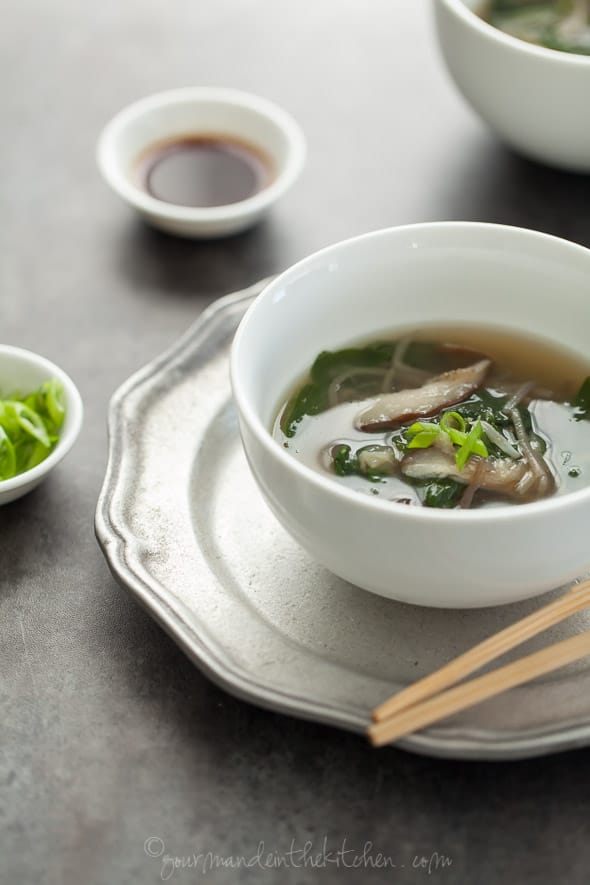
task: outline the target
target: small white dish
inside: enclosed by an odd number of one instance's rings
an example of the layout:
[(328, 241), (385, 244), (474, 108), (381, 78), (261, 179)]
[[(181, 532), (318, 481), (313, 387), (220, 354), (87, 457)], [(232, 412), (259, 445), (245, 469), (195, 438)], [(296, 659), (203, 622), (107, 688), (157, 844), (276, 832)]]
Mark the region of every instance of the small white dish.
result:
[[(153, 95), (131, 105), (120, 112), (107, 124), (98, 141), (97, 162), (107, 183), (151, 224), (170, 233), (191, 238), (212, 238), (236, 233), (253, 225), (291, 186), (303, 168), (306, 152), (305, 139), (299, 126), (289, 114), (268, 100), (236, 90), (200, 87), (173, 90)], [(197, 207), (177, 205), (154, 197), (142, 185), (140, 173), (141, 159), (150, 148), (177, 139), (208, 136), (229, 138), (249, 145), (268, 159), (272, 172), (269, 183), (255, 194), (238, 202), (212, 207)]]
[(399, 328), (418, 328), (427, 324), (496, 326), (548, 340), (586, 359), (590, 308), (590, 249), (538, 232), (490, 224), (450, 222), (415, 225), (379, 231), (336, 244), (303, 260), (271, 282), (248, 310), (235, 337), (231, 360), (231, 379), (244, 447), (256, 481), (279, 522), (315, 559), (352, 584), (399, 601), (439, 607), (470, 608), (514, 602), (562, 585), (590, 571), (588, 524), (590, 517), (590, 484), (574, 492), (521, 505), (467, 510), (438, 510), (425, 507), (405, 507), (346, 488), (291, 456), (270, 433), (279, 407), (321, 351), (338, 349), (355, 342), (374, 340)]
[(45, 460), (30, 470), (0, 482), (0, 505), (8, 503), (24, 495), (37, 486), (62, 459), (72, 447), (81, 429), (83, 416), (83, 405), (79, 392), (71, 378), (55, 364), (43, 357), (28, 350), (6, 345), (0, 345), (0, 392), (3, 397), (15, 390), (24, 393), (33, 391), (46, 381), (55, 377), (61, 384), (64, 392), (66, 410), (64, 422), (57, 445)]
[(493, 130), (510, 146), (530, 158), (572, 171), (590, 172), (590, 56), (544, 48), (513, 37), (487, 23), (476, 12), (484, 6), (483, 0), (433, 0), (438, 39), (447, 68), (461, 93)]

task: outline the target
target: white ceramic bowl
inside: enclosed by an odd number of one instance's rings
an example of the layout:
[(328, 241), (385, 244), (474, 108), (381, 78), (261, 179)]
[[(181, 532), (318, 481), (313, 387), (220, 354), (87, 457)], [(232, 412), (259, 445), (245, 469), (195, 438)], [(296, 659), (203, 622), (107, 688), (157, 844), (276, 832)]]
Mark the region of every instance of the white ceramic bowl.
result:
[[(291, 186), (302, 169), (306, 153), (305, 140), (299, 125), (283, 109), (262, 98), (235, 90), (195, 87), (163, 92), (143, 99), (122, 110), (106, 126), (99, 139), (97, 149), (97, 163), (107, 183), (151, 224), (168, 232), (186, 237), (209, 238), (236, 233), (254, 224)], [(140, 158), (150, 146), (176, 138), (210, 135), (237, 139), (258, 148), (271, 162), (274, 174), (270, 183), (253, 196), (235, 203), (214, 207), (196, 208), (168, 203), (153, 197), (141, 185), (138, 167)]]
[(29, 393), (51, 378), (57, 378), (63, 386), (66, 406), (66, 413), (59, 440), (55, 448), (45, 460), (30, 470), (6, 480), (0, 482), (0, 505), (5, 504), (22, 496), (35, 488), (62, 459), (72, 447), (81, 429), (83, 414), (83, 406), (79, 392), (70, 377), (56, 365), (43, 357), (27, 350), (7, 345), (0, 345), (0, 393), (4, 396), (14, 391)]
[(584, 172), (590, 171), (590, 57), (538, 47), (507, 35), (484, 21), (473, 11), (484, 6), (483, 0), (433, 0), (438, 38), (444, 59), (454, 81), (469, 103), (509, 146), (533, 159), (570, 170)]
[(590, 488), (529, 504), (468, 511), (446, 511), (398, 506), (348, 489), (294, 459), (269, 433), (280, 404), (320, 351), (383, 335), (398, 325), (405, 329), (427, 323), (499, 325), (547, 338), (587, 357), (590, 322), (590, 251), (566, 241), (524, 229), (473, 223), (435, 223), (383, 230), (334, 245), (300, 262), (271, 283), (250, 308), (239, 327), (232, 350), (231, 375), (244, 447), (254, 475), (270, 507), (287, 530), (311, 555), (341, 577), (373, 592), (407, 602), (444, 607), (475, 607), (512, 602), (556, 587), (590, 570)]

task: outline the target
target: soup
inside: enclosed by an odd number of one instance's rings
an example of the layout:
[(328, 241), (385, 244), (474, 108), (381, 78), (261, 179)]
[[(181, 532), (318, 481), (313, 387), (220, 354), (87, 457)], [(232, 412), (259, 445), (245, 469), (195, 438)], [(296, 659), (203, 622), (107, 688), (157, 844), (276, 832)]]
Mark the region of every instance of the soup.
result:
[(590, 0), (488, 0), (482, 8), (481, 17), (497, 28), (514, 37), (551, 49), (580, 54), (590, 55)]
[(280, 407), (272, 434), (297, 460), (358, 492), (378, 496), (397, 504), (445, 508), (459, 508), (521, 504), (583, 488), (590, 476), (590, 362), (545, 342), (501, 330), (458, 328), (450, 329), (434, 328), (388, 340), (373, 341), (318, 355), (307, 376)]

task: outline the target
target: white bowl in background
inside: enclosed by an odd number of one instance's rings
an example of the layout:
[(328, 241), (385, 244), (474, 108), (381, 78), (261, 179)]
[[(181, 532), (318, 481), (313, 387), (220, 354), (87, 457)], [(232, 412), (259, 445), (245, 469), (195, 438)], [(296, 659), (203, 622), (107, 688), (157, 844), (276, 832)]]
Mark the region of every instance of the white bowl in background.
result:
[[(299, 126), (287, 112), (266, 99), (236, 90), (204, 87), (190, 87), (159, 93), (143, 99), (122, 110), (107, 124), (98, 141), (97, 162), (107, 183), (151, 224), (168, 232), (186, 237), (211, 238), (236, 233), (254, 224), (294, 183), (304, 164), (306, 152), (305, 139)], [(196, 136), (224, 136), (250, 144), (268, 157), (273, 169), (273, 176), (268, 185), (247, 199), (221, 206), (199, 208), (168, 203), (149, 194), (142, 186), (138, 172), (140, 159), (148, 149), (162, 142)]]
[(482, 0), (433, 0), (437, 34), (445, 63), (460, 92), (496, 133), (510, 146), (530, 158), (572, 171), (590, 172), (590, 57), (536, 46), (506, 34), (483, 20), (475, 11), (486, 5)]
[(0, 345), (0, 392), (2, 397), (16, 390), (26, 395), (40, 386), (43, 382), (55, 378), (61, 383), (64, 392), (66, 412), (58, 443), (46, 459), (32, 469), (0, 482), (0, 505), (8, 503), (22, 496), (35, 488), (62, 459), (72, 447), (81, 429), (83, 416), (83, 407), (81, 397), (74, 383), (66, 373), (51, 361), (28, 350), (7, 345)]
[(499, 325), (554, 341), (587, 358), (590, 321), (590, 250), (560, 239), (524, 229), (485, 224), (452, 222), (408, 226), (375, 232), (331, 246), (300, 262), (273, 281), (250, 307), (236, 334), (231, 357), (231, 376), (243, 443), (253, 474), (276, 517), (298, 542), (330, 570), (360, 587), (400, 601), (440, 607), (479, 607), (516, 601), (562, 585), (590, 570), (590, 485), (576, 492), (523, 505), (461, 511), (399, 506), (351, 490), (294, 459), (270, 433), (279, 407), (320, 351), (382, 336), (400, 326), (404, 330), (426, 324)]

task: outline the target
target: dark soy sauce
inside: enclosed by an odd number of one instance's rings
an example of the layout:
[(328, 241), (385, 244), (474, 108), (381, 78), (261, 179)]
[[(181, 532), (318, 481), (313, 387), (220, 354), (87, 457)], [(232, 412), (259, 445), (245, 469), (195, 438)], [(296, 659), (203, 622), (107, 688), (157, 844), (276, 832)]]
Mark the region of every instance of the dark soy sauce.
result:
[(151, 196), (168, 203), (192, 207), (215, 207), (239, 202), (252, 196), (268, 185), (272, 178), (270, 161), (257, 149), (245, 143), (220, 136), (190, 136), (153, 146), (140, 160), (140, 174), (143, 186)]

